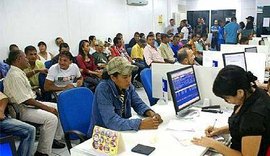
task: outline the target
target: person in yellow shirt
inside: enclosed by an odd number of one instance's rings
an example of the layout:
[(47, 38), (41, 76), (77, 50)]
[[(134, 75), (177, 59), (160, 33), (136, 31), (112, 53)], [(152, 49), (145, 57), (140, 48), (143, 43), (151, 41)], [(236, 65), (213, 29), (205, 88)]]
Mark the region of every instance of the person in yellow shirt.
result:
[(38, 76), (39, 78), (39, 73), (47, 73), (48, 71), (45, 67), (43, 63), (39, 60), (38, 59), (37, 51), (35, 47), (31, 45), (29, 46), (27, 46), (24, 51), (25, 51), (26, 56), (29, 62), (30, 66), (27, 67), (29, 68), (24, 69), (24, 73), (25, 72), (28, 79), (29, 79), (30, 83), (33, 88), (39, 86), (39, 81)]
[(139, 67), (138, 72), (138, 74), (136, 78), (135, 79), (140, 82), (141, 82), (140, 77), (140, 72), (146, 67), (146, 63), (145, 63), (143, 54), (144, 52), (144, 48), (146, 45), (147, 44), (145, 39), (139, 39), (137, 43), (132, 47), (131, 53), (131, 57), (133, 61), (133, 65), (134, 64)]

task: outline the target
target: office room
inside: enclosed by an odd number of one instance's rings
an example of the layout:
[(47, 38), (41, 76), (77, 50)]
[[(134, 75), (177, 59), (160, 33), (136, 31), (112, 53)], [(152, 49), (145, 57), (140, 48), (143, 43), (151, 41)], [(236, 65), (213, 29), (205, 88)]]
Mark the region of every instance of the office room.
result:
[(0, 0), (0, 79), (0, 155), (49, 156), (59, 155), (63, 156), (110, 155), (148, 155), (159, 156), (167, 154), (188, 156), (205, 155), (270, 155), (270, 115), (269, 99), (270, 41), (270, 0), (222, 0), (218, 1), (206, 0), (57, 0)]

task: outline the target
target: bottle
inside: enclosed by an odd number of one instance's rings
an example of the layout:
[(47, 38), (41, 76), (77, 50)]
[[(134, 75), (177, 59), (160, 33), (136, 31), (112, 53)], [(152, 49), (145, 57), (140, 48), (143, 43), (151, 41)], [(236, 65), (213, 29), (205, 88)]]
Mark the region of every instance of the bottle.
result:
[(166, 80), (163, 76), (162, 78), (162, 98), (163, 102), (161, 103), (167, 104), (168, 102), (168, 91), (167, 78)]

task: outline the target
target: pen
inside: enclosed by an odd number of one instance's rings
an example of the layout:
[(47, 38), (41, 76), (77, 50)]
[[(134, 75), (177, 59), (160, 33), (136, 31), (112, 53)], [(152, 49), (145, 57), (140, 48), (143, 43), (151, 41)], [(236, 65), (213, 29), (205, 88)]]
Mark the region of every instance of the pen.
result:
[(215, 125), (217, 121), (217, 119), (215, 119), (215, 120), (212, 127), (214, 130)]

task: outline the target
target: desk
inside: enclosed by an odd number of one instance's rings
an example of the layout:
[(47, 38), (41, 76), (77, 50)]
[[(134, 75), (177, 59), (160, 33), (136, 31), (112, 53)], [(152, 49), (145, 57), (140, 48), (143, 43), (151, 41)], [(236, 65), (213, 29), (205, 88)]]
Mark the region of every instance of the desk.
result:
[[(216, 125), (217, 127), (222, 126), (227, 124), (227, 119), (230, 114), (231, 113), (227, 112), (220, 114), (201, 112), (199, 117), (195, 117), (192, 119), (180, 119), (176, 117), (173, 104), (171, 101), (165, 105), (156, 105), (151, 108), (162, 116), (163, 122), (157, 130), (140, 130), (136, 132), (134, 131), (125, 131), (121, 132), (125, 146), (125, 150), (118, 155), (121, 156), (139, 156), (142, 154), (137, 154), (131, 151), (132, 148), (139, 143), (142, 144), (155, 147), (156, 149), (149, 155), (154, 156), (164, 156), (170, 154), (170, 155), (193, 156), (199, 156), (207, 149), (200, 146), (193, 145), (190, 141), (194, 136), (200, 137), (200, 136), (204, 135), (204, 129), (209, 125), (213, 125), (215, 119), (217, 119)], [(90, 139), (76, 146), (71, 149), (71, 156), (103, 156), (104, 154), (95, 151), (91, 144), (93, 139)], [(168, 127), (170, 122), (173, 123), (179, 124), (189, 125), (188, 129), (191, 127), (196, 130), (192, 132), (188, 131), (183, 131), (169, 130)], [(179, 140), (181, 137), (186, 138), (180, 141)]]

